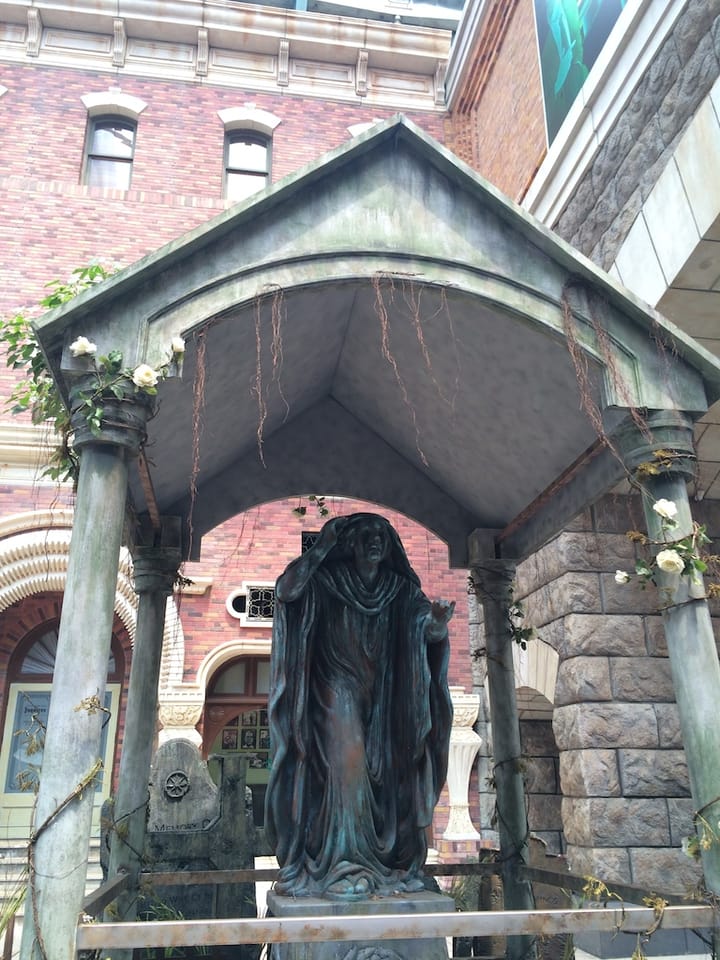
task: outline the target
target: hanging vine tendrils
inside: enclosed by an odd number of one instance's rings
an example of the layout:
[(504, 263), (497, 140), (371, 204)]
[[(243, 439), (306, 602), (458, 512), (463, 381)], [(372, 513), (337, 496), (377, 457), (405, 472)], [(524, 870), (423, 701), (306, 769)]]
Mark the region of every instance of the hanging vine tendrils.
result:
[(442, 315), (447, 319), (450, 344), (452, 342), (455, 359), (455, 374), (451, 392), (445, 390), (435, 374), (423, 324), (422, 307), (424, 285), (415, 276), (381, 272), (373, 275), (372, 284), (375, 296), (375, 311), (380, 327), (382, 357), (390, 365), (395, 381), (401, 392), (403, 403), (409, 413), (414, 430), (416, 451), (423, 465), (427, 467), (429, 463), (421, 444), (421, 432), (416, 409), (410, 397), (406, 383), (391, 345), (391, 328), (389, 308), (396, 305), (396, 292), (398, 288), (404, 309), (396, 311), (394, 315), (399, 316), (405, 314), (415, 334), (422, 358), (430, 380), (441, 401), (454, 415), (457, 396), (459, 391), (461, 372), (457, 341), (444, 287), (433, 287), (439, 291), (440, 306), (424, 320), (426, 325)]

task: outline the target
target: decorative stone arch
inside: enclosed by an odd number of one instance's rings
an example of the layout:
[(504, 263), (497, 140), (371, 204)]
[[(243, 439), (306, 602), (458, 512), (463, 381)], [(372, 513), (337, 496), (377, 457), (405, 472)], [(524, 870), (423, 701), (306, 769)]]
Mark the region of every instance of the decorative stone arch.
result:
[[(5, 518), (0, 526), (0, 613), (16, 602), (39, 592), (53, 591), (62, 593), (65, 589), (71, 537), (72, 511), (45, 511), (20, 514)], [(114, 608), (117, 615), (127, 630), (132, 642), (135, 631), (137, 608), (137, 597), (133, 588), (131, 559), (127, 550), (123, 549), (120, 561)]]
[[(73, 511), (64, 509), (26, 512), (5, 517), (0, 522), (0, 613), (16, 602), (38, 593), (52, 591), (61, 593), (65, 590), (72, 529)], [(167, 689), (173, 682), (181, 681), (184, 658), (184, 634), (175, 602), (169, 597), (167, 605), (163, 641), (163, 654), (161, 672)], [(139, 597), (134, 591), (132, 557), (124, 547), (121, 552), (115, 598), (114, 610), (128, 633), (132, 645), (134, 641)]]
[(518, 704), (519, 709), (532, 709), (533, 702), (541, 696), (550, 708), (555, 702), (555, 689), (560, 659), (556, 650), (542, 639), (535, 637), (527, 645), (527, 649), (523, 651), (518, 644), (513, 644), (513, 656)]
[[(63, 593), (66, 585), (73, 516), (72, 510), (46, 510), (28, 512), (5, 517), (0, 522), (0, 614), (13, 604), (37, 593), (51, 591)], [(199, 696), (193, 686), (182, 683), (185, 650), (184, 633), (174, 597), (169, 597), (166, 606), (158, 699), (158, 712), (165, 731), (161, 731), (161, 740), (188, 736), (195, 741), (200, 741), (194, 726), (200, 716), (204, 699), (204, 688), (199, 688)], [(134, 644), (139, 599), (134, 589), (132, 559), (128, 550), (123, 547), (120, 558), (114, 608), (130, 639), (131, 648)]]
[(242, 107), (228, 108), (218, 111), (218, 115), (227, 133), (236, 130), (253, 130), (271, 138), (276, 127), (281, 123), (281, 118), (268, 111), (262, 110), (249, 103)]
[(565, 852), (565, 842), (559, 769), (560, 757), (552, 723), (555, 689), (560, 659), (556, 650), (540, 638), (535, 636), (527, 644), (527, 650), (522, 650), (517, 643), (512, 645), (522, 750), (530, 822), (534, 836), (542, 840), (548, 853), (555, 855)]
[(87, 111), (90, 118), (104, 114), (109, 114), (125, 117), (136, 122), (140, 115), (147, 107), (147, 103), (137, 97), (114, 90), (108, 90), (103, 92), (85, 94), (80, 98)]
[[(175, 722), (166, 724), (160, 735), (162, 741), (179, 736), (190, 739), (200, 747), (203, 739), (195, 728), (205, 705), (207, 687), (215, 673), (230, 661), (243, 657), (269, 655), (271, 648), (271, 637), (262, 638), (237, 638), (221, 644), (208, 653), (202, 661), (197, 671), (195, 683), (183, 685), (182, 691), (176, 690), (170, 695), (173, 700), (161, 714), (161, 719)], [(177, 699), (178, 694), (184, 694), (182, 701)], [(187, 729), (191, 723), (192, 729)]]
[(204, 693), (213, 675), (223, 666), (233, 660), (241, 657), (269, 655), (271, 650), (271, 637), (237, 638), (221, 644), (208, 653), (202, 661), (198, 669), (196, 677), (196, 686)]
[[(225, 664), (238, 657), (269, 655), (272, 641), (268, 638), (237, 638), (219, 645), (211, 650), (203, 659), (197, 671), (194, 682), (182, 682), (182, 659), (176, 656), (173, 660), (174, 670), (162, 669), (158, 696), (160, 721), (162, 725), (159, 735), (160, 743), (179, 738), (189, 740), (200, 747), (203, 739), (196, 728), (204, 708), (207, 686), (213, 675)], [(170, 662), (170, 657), (166, 656), (169, 646), (164, 647), (163, 667)]]

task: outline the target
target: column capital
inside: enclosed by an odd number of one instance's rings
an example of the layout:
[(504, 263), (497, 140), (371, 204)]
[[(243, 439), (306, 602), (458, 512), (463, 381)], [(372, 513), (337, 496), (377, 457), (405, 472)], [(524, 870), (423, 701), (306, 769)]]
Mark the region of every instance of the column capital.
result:
[(163, 547), (136, 547), (133, 552), (134, 587), (136, 594), (151, 593), (162, 593), (168, 596), (172, 593), (182, 559), (182, 554), (179, 549)]
[(516, 575), (516, 565), (514, 561), (473, 557), (471, 551), (470, 572), (470, 587), (481, 602), (492, 600), (498, 602), (510, 602), (512, 586)]
[(181, 522), (179, 517), (162, 516), (160, 520), (160, 530), (153, 530), (148, 523), (139, 525), (137, 532), (138, 541), (132, 548), (135, 588), (137, 594), (156, 592), (171, 595), (183, 557), (181, 546)]
[[(93, 396), (97, 391), (97, 381), (84, 378), (75, 383), (70, 391), (71, 422), (73, 430), (73, 447), (79, 451), (85, 446), (92, 444), (115, 446), (127, 450), (132, 456), (136, 455), (146, 440), (146, 425), (155, 405), (155, 398), (142, 392), (132, 393), (119, 399), (114, 396), (109, 397)], [(91, 427), (88, 402), (89, 397), (95, 409), (102, 408), (98, 430)]]
[[(625, 422), (610, 439), (631, 475), (638, 476), (649, 473), (653, 475), (675, 475), (687, 480), (694, 476), (696, 459), (692, 418), (680, 412), (671, 410), (650, 412), (640, 425), (632, 420)], [(646, 464), (651, 470), (642, 470)]]

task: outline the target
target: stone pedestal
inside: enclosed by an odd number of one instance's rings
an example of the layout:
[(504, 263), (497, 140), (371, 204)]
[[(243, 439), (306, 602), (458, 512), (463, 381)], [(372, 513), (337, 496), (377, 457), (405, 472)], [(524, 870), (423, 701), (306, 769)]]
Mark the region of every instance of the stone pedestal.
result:
[[(364, 915), (378, 917), (391, 914), (418, 914), (455, 912), (455, 902), (449, 897), (428, 891), (353, 902), (335, 901), (318, 897), (296, 898), (278, 896), (272, 892), (268, 894), (268, 914), (277, 918), (299, 918), (316, 916), (343, 917)], [(449, 960), (445, 938), (429, 939), (338, 941), (303, 943), (275, 943), (272, 948), (272, 960)]]

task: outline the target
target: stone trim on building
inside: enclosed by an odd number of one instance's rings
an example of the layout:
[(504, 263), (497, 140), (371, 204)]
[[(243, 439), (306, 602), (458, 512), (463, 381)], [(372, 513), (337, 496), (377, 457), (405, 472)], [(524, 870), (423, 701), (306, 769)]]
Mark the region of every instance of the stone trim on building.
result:
[[(201, 77), (204, 82), (256, 91), (287, 91), (295, 94), (333, 100), (365, 101), (394, 107), (437, 112), (444, 111), (444, 74), (452, 37), (451, 30), (358, 18), (346, 18), (279, 8), (218, 3), (209, 8), (198, 0), (172, 6), (135, 1), (123, 6), (121, 18), (109, 0), (98, 3), (83, 2), (72, 11), (82, 30), (68, 28), (62, 12), (51, 8), (4, 8), (9, 22), (0, 22), (0, 59), (21, 63), (30, 55), (41, 65), (66, 66), (114, 75), (118, 83), (124, 75), (192, 82)], [(165, 21), (167, 39), (157, 40), (157, 25)], [(333, 63), (326, 60), (327, 44), (333, 44)]]
[[(556, 176), (563, 185), (562, 198), (543, 211), (538, 204), (535, 191), (529, 192), (524, 204), (572, 245), (606, 269), (612, 265), (641, 208), (676, 149), (677, 143), (719, 76), (720, 2), (647, 1), (648, 29), (632, 38), (639, 60), (635, 63), (626, 63), (618, 49), (618, 84), (621, 79), (624, 93), (618, 100), (618, 109), (597, 120), (602, 98), (610, 97), (609, 76), (601, 76), (594, 88), (597, 104), (594, 111), (586, 111), (587, 90), (565, 122), (572, 126), (570, 137), (578, 139), (582, 119), (589, 128), (584, 159), (579, 160), (577, 147), (570, 156), (565, 142), (565, 156)], [(585, 116), (572, 119), (576, 110)]]
[(119, 88), (111, 88), (104, 92), (90, 93), (80, 97), (88, 112), (88, 116), (93, 117), (104, 114), (111, 114), (125, 117), (132, 120), (137, 120), (142, 112), (147, 108), (147, 103), (137, 97), (122, 93)]

